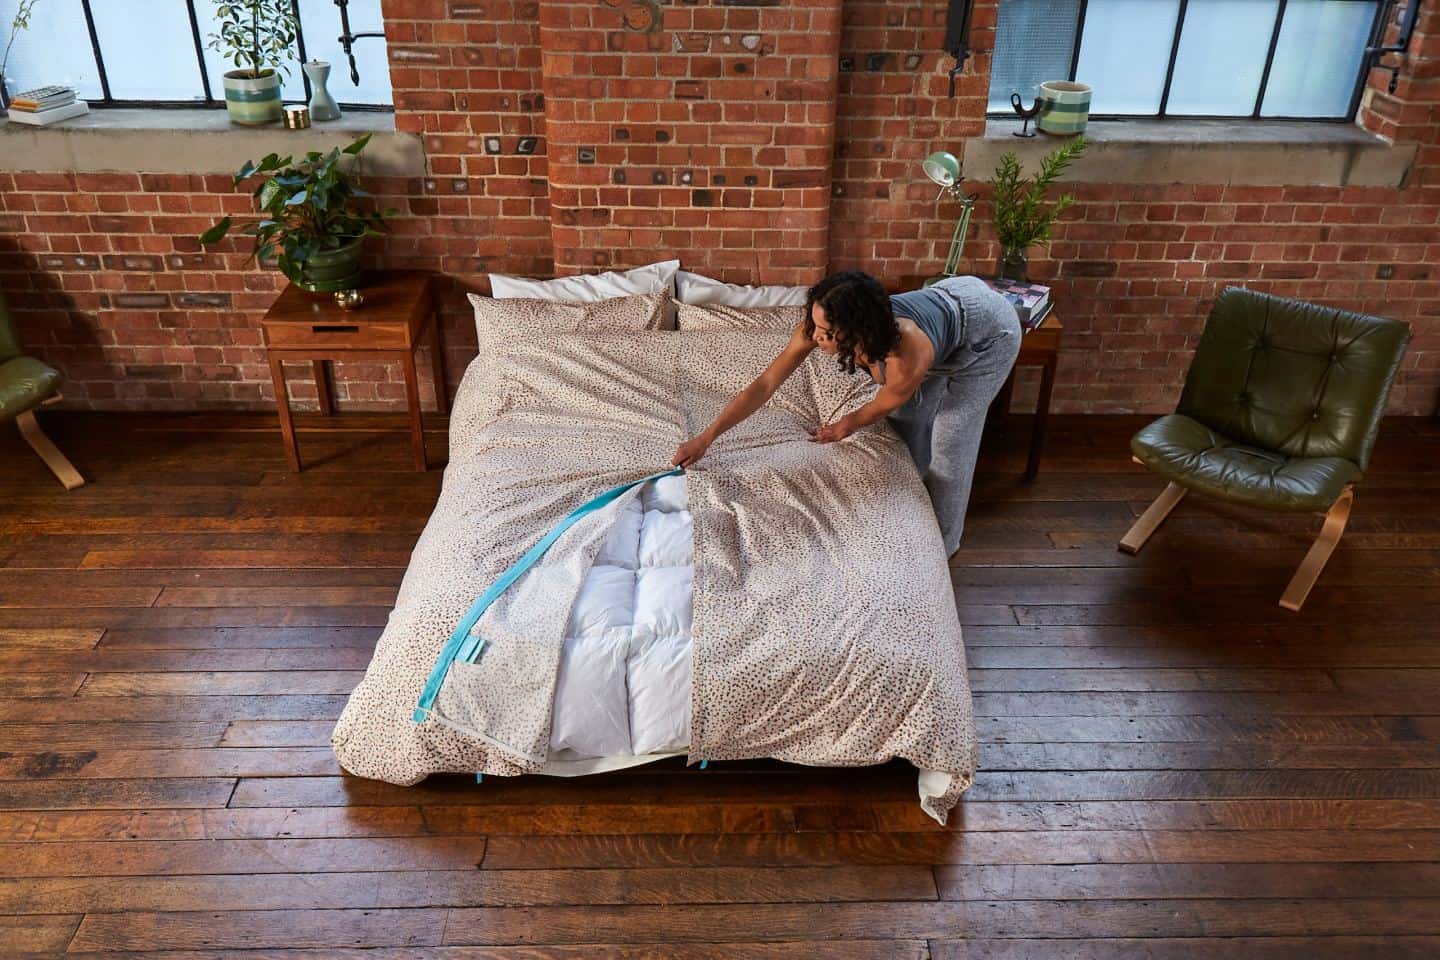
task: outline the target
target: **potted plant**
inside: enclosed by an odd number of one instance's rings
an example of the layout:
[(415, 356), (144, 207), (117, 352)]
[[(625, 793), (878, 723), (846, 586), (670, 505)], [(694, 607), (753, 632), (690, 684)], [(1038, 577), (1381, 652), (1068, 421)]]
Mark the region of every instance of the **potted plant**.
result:
[(289, 73), (288, 63), (298, 30), (293, 0), (216, 0), (216, 14), (220, 24), (220, 32), (209, 35), (209, 46), (237, 67), (223, 75), (227, 109), (232, 122), (250, 125), (263, 125), (282, 117), (281, 82)]
[(1068, 166), (1084, 152), (1088, 142), (1081, 136), (1062, 145), (1042, 159), (1039, 172), (1033, 179), (1022, 176), (1022, 167), (1014, 151), (1004, 153), (991, 181), (995, 208), (995, 229), (1003, 250), (997, 266), (998, 276), (1019, 281), (1026, 280), (1029, 248), (1037, 244), (1048, 245), (1054, 220), (1075, 201), (1072, 195), (1064, 195), (1047, 207), (1045, 201), (1049, 190)]
[[(239, 228), (242, 234), (254, 237), (253, 259), (274, 257), (282, 273), (299, 287), (312, 292), (330, 292), (357, 288), (361, 280), (360, 255), (364, 238), (383, 235), (385, 219), (397, 211), (358, 209), (357, 201), (368, 201), (373, 196), (362, 188), (348, 158), (358, 158), (371, 137), (367, 134), (343, 148), (334, 148), (327, 154), (311, 151), (299, 162), (272, 153), (258, 161), (247, 161), (234, 176), (234, 184), (269, 173), (252, 192), (261, 211), (258, 219)], [(226, 216), (198, 238), (206, 246), (220, 242), (232, 229), (232, 217)]]
[(6, 70), (11, 51), (20, 31), (28, 29), (30, 18), (38, 0), (20, 0), (16, 13), (12, 21), (8, 40), (3, 54), (0, 58), (0, 110), (9, 110), (10, 100), (6, 83)]

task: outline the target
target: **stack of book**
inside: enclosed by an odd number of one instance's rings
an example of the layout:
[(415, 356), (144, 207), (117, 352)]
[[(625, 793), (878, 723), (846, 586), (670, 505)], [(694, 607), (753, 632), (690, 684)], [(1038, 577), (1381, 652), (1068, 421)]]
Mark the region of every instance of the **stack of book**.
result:
[(12, 99), (8, 115), (10, 120), (31, 125), (42, 126), (88, 113), (88, 103), (77, 99), (74, 88), (59, 86), (47, 86), (16, 94)]
[(984, 278), (987, 284), (1011, 302), (1015, 309), (1023, 329), (1027, 331), (1038, 327), (1044, 320), (1051, 308), (1050, 288), (1044, 285), (1000, 278)]

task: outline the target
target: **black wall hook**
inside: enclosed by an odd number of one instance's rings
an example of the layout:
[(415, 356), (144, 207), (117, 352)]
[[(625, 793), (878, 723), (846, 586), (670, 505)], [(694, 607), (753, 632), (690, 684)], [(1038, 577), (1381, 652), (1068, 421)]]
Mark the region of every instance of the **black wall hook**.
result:
[(364, 38), (384, 38), (384, 32), (370, 32), (352, 33), (348, 17), (348, 0), (334, 0), (335, 5), (339, 8), (342, 32), (337, 39), (348, 59), (352, 84), (358, 86), (359, 80), (359, 72), (353, 49), (354, 41)]
[(1389, 12), (1382, 18), (1379, 29), (1380, 33), (1377, 43), (1366, 48), (1364, 53), (1368, 69), (1378, 66), (1391, 72), (1387, 91), (1392, 94), (1396, 91), (1398, 83), (1399, 66), (1386, 66), (1379, 64), (1379, 59), (1386, 54), (1397, 54), (1403, 56), (1407, 54), (1422, 0), (1408, 0), (1407, 6), (1400, 19), (1400, 32), (1396, 44), (1389, 46), (1383, 45), (1384, 32), (1393, 19)]

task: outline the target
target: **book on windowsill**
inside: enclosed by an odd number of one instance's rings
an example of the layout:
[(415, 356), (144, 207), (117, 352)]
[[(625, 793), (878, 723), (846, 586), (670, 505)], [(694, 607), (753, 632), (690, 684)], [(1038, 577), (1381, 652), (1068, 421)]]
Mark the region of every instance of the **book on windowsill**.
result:
[(1050, 288), (1045, 285), (1001, 278), (985, 277), (985, 281), (990, 287), (1010, 301), (1014, 307), (1023, 329), (1027, 331), (1034, 329), (1041, 324), (1051, 308)]
[(88, 102), (78, 100), (71, 103), (41, 111), (31, 112), (11, 109), (8, 114), (9, 121), (17, 123), (40, 126), (46, 126), (57, 122), (88, 114)]
[(76, 101), (76, 92), (73, 88), (62, 86), (48, 86), (21, 92), (11, 98), (11, 109), (23, 112), (37, 112), (65, 105)]

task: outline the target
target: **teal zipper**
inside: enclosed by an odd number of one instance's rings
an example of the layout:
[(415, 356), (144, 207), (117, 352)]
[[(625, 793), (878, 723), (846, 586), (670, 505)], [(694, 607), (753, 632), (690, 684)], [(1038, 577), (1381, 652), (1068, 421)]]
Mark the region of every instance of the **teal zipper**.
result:
[(451, 664), (457, 659), (473, 663), (485, 643), (479, 636), (471, 636), (472, 629), (492, 603), (530, 569), (567, 530), (583, 517), (606, 506), (634, 487), (659, 479), (683, 473), (683, 468), (674, 468), (610, 488), (575, 509), (558, 523), (538, 542), (496, 580), (472, 605), (457, 625), (444, 646), (420, 695), (412, 720), (417, 723), (423, 723), (431, 711)]

